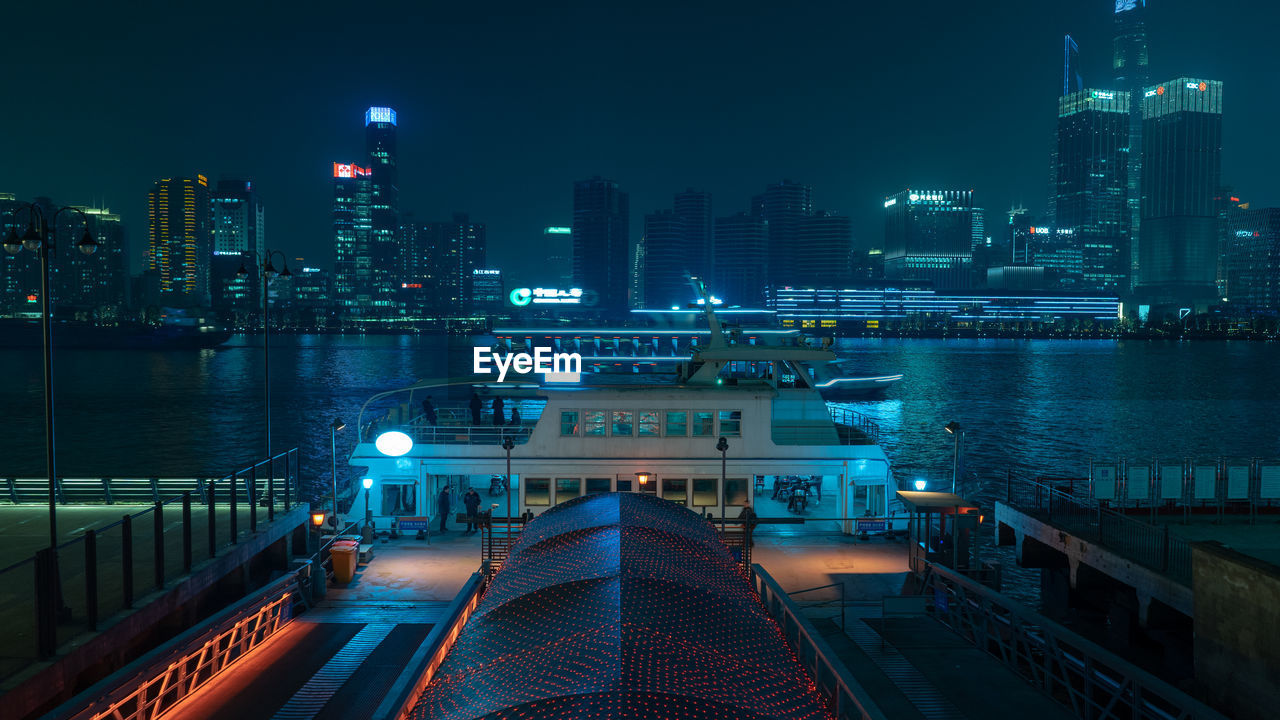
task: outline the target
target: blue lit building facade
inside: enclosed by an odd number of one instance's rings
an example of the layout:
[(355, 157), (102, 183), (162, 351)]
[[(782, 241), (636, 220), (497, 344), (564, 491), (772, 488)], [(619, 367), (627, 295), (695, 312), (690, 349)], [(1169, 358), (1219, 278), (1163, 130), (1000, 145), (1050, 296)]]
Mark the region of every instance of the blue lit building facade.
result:
[[(1149, 82), (1148, 59), (1148, 45), (1145, 27), (1146, 0), (1116, 0), (1114, 13), (1113, 68), (1115, 90), (1128, 95), (1129, 115), (1129, 131), (1126, 185), (1127, 189), (1126, 204), (1130, 226), (1129, 238), (1138, 238), (1140, 233), (1143, 172), (1143, 96)], [(1130, 245), (1130, 278), (1132, 282), (1139, 260), (1136, 242)]]
[(974, 233), (972, 192), (967, 190), (922, 190), (908, 189), (884, 199), (885, 221), (884, 264), (885, 278), (892, 281), (926, 282), (939, 289), (966, 289), (971, 287), (973, 238)]
[(1120, 305), (1117, 297), (1035, 293), (949, 293), (909, 287), (881, 287), (860, 289), (773, 288), (767, 303), (782, 328), (823, 331), (836, 331), (928, 329), (938, 327), (963, 327), (997, 329), (1024, 329), (1110, 327), (1118, 320)]
[(1143, 96), (1142, 216), (1139, 243), (1139, 275), (1136, 292), (1143, 302), (1156, 307), (1202, 308), (1217, 302), (1218, 228), (1222, 139), (1222, 82), (1182, 77), (1145, 89)]
[(1230, 308), (1249, 314), (1273, 314), (1280, 310), (1280, 208), (1233, 208), (1226, 215), (1227, 246), (1224, 251), (1226, 276), (1224, 295)]
[(363, 308), (369, 307), (372, 301), (370, 290), (371, 280), (370, 225), (370, 170), (355, 163), (333, 163), (333, 210), (332, 217), (335, 253), (334, 298), (338, 307), (346, 314), (357, 314)]
[(369, 249), (370, 259), (367, 314), (385, 318), (398, 314), (396, 298), (400, 283), (398, 276), (401, 255), (396, 132), (397, 122), (395, 109), (386, 107), (369, 107), (365, 114), (366, 146), (369, 164)]
[(1054, 205), (1057, 231), (1069, 241), (1062, 244), (1079, 252), (1079, 288), (1085, 291), (1116, 294), (1128, 292), (1130, 263), (1127, 197), (1129, 98), (1125, 92), (1085, 89), (1059, 98), (1058, 110)]

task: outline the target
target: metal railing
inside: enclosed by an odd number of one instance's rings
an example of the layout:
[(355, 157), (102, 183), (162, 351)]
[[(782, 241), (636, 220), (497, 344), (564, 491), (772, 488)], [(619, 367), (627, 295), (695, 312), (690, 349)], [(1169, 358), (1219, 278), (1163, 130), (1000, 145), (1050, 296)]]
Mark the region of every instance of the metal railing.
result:
[(1222, 714), (1131, 663), (975, 581), (940, 565), (932, 564), (924, 580), (926, 592), (932, 594), (932, 615), (965, 639), (1003, 663), (1029, 683), (1068, 707), (1077, 717), (1088, 720), (1226, 720)]
[(161, 715), (195, 692), (254, 648), (264, 643), (292, 620), (295, 606), (306, 602), (311, 565), (304, 565), (147, 655), (136, 663), (109, 677), (63, 707), (55, 717), (59, 720), (150, 720)]
[(1191, 585), (1191, 549), (1187, 542), (1171, 536), (1167, 525), (1154, 525), (1104, 507), (1096, 501), (1070, 494), (1038, 480), (1015, 479), (1010, 472), (1006, 477), (1006, 503), (1052, 525), (1069, 531), (1077, 537), (1095, 543), (1148, 568), (1165, 574), (1185, 586)]
[[(55, 499), (60, 505), (79, 504), (144, 504), (157, 502), (191, 491), (203, 503), (206, 478), (58, 478), (55, 484)], [(43, 504), (48, 502), (48, 483), (46, 478), (11, 478), (0, 478), (0, 491), (3, 499), (13, 504)]]
[(190, 573), (195, 564), (257, 531), (260, 512), (265, 512), (267, 522), (273, 520), (278, 506), (286, 512), (294, 502), (298, 454), (295, 448), (203, 485), (204, 503), (190, 490), (158, 502), (104, 526), (91, 528), (79, 536), (0, 569), (0, 612), (11, 621), (4, 633), (0, 633), (0, 678), (16, 673), (38, 658), (52, 658), (57, 648), (83, 632), (97, 631), (103, 619), (132, 608), (138, 599)]
[(767, 613), (777, 624), (800, 662), (811, 675), (817, 688), (830, 704), (837, 719), (859, 718), (863, 720), (880, 720), (887, 718), (868, 693), (851, 674), (792, 600), (761, 565), (751, 565), (750, 580)]
[(881, 432), (878, 423), (864, 414), (846, 407), (837, 405), (828, 405), (828, 409), (836, 425), (855, 429), (865, 437), (866, 441), (861, 440), (854, 435), (841, 435), (842, 444), (878, 444)]

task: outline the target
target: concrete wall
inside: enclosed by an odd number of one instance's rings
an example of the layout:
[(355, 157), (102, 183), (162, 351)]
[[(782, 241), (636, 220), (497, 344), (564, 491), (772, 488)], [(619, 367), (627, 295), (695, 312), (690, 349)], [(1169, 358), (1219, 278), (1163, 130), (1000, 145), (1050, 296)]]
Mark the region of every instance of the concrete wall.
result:
[(1192, 578), (1195, 602), (1195, 633), (1194, 648), (1196, 681), (1208, 701), (1232, 717), (1249, 720), (1275, 717), (1280, 704), (1280, 568), (1231, 550), (1216, 542), (1195, 543), (1192, 548)]

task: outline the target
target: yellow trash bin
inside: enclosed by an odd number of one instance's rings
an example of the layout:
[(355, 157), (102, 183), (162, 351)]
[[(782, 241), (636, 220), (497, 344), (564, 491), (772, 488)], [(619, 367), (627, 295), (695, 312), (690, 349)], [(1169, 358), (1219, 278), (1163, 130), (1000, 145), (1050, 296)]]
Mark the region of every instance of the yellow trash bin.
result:
[(357, 566), (358, 556), (358, 543), (346, 540), (333, 542), (330, 550), (336, 583), (347, 584), (352, 581)]

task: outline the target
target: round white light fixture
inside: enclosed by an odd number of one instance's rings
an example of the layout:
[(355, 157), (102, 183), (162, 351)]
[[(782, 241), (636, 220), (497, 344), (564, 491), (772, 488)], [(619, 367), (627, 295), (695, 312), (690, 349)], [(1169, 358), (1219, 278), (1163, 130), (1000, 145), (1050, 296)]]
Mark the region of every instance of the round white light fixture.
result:
[(375, 448), (383, 454), (392, 457), (399, 457), (409, 452), (413, 446), (413, 440), (406, 434), (399, 431), (389, 431), (381, 434), (375, 440)]
[(368, 490), (372, 487), (373, 483), (373, 479), (368, 477), (362, 478), (362, 485), (364, 489)]
[(915, 490), (920, 491), (924, 491), (927, 485), (927, 481), (923, 479), (918, 479), (914, 481)]

